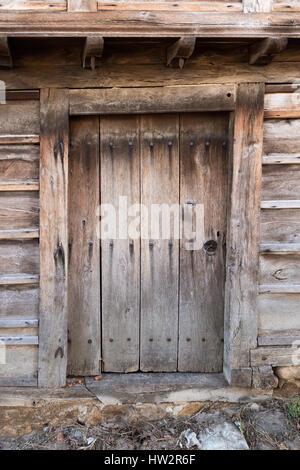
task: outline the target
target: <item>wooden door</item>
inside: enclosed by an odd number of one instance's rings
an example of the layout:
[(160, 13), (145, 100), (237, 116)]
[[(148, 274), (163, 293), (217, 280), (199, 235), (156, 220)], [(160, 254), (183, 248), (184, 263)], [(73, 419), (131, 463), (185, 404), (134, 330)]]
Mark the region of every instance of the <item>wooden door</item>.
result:
[[(220, 372), (223, 366), (224, 296), (227, 205), (228, 141), (228, 113), (194, 113), (190, 114), (168, 114), (72, 118), (71, 130), (69, 205), (70, 266), (69, 274), (69, 375), (93, 375), (99, 372), (99, 361), (101, 356), (102, 369), (107, 372)], [(98, 206), (110, 204), (117, 208), (122, 202), (126, 198), (127, 210), (140, 204), (145, 208), (130, 215), (126, 220), (116, 212), (117, 231), (105, 239), (97, 240)], [(150, 232), (152, 207), (162, 205), (171, 207), (172, 229), (177, 217), (184, 236), (179, 239), (171, 229), (168, 237), (162, 238), (160, 233), (154, 238)], [(204, 219), (204, 245), (187, 250), (191, 245), (183, 227), (189, 224), (193, 230), (195, 222), (185, 209), (195, 205), (203, 207)], [(127, 229), (133, 218), (140, 231), (140, 237), (130, 238)], [(166, 216), (162, 210), (161, 220)]]

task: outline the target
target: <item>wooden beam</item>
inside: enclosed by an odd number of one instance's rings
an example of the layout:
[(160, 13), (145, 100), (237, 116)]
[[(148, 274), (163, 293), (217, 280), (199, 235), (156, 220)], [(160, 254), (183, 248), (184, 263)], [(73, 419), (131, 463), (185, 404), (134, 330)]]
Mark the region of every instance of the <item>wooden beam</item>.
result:
[(37, 319), (11, 318), (0, 318), (0, 328), (6, 328), (10, 329), (13, 328), (37, 328), (39, 324), (39, 320)]
[(0, 275), (0, 285), (7, 285), (5, 286), (12, 285), (35, 285), (39, 283), (39, 276), (37, 275), (25, 274), (20, 274), (18, 275)]
[(0, 230), (0, 240), (17, 240), (30, 239), (34, 239), (39, 238), (39, 230), (40, 229), (37, 228), (33, 229), (27, 229), (7, 230)]
[(8, 39), (7, 37), (0, 37), (0, 68), (13, 68), (13, 62)]
[(18, 345), (23, 346), (34, 345), (38, 345), (39, 343), (39, 337), (37, 336), (0, 336), (0, 344), (3, 343), (7, 346), (14, 346)]
[(97, 11), (97, 0), (67, 0), (68, 4), (68, 11), (71, 12), (93, 12)]
[(299, 347), (278, 347), (274, 346), (272, 347), (262, 347), (255, 349), (251, 351), (251, 365), (255, 367), (258, 366), (268, 365), (275, 366), (290, 366), (294, 364), (295, 359), (299, 360)]
[(62, 12), (51, 15), (47, 13), (9, 13), (3, 12), (0, 16), (0, 36), (27, 37), (47, 36), (58, 37), (85, 37), (89, 36), (108, 37), (188, 37), (234, 37), (247, 38), (288, 37), (295, 38), (300, 37), (300, 13), (275, 13), (245, 14), (241, 12), (207, 12), (155, 11), (145, 15), (142, 11), (100, 11), (96, 12)]
[(265, 253), (263, 254), (272, 253), (285, 253), (283, 254), (289, 253), (300, 252), (300, 243), (261, 243), (260, 246), (260, 253)]
[(68, 169), (69, 103), (67, 90), (62, 89), (42, 89), (41, 94), (41, 107), (40, 112), (41, 124), (40, 147), (41, 152), (40, 167), (40, 267), (40, 325), (39, 370), (38, 381), (39, 387), (53, 388), (65, 386), (66, 382), (67, 352), (67, 292), (68, 270), (68, 231), (67, 227)]
[(119, 10), (126, 11), (132, 10), (147, 11), (154, 11), (158, 10), (163, 11), (174, 11), (197, 12), (201, 11), (212, 12), (241, 11), (243, 10), (242, 5), (239, 1), (204, 1), (182, 0), (176, 3), (171, 0), (131, 0), (124, 2), (124, 0), (119, 0), (112, 2), (109, 0), (102, 0), (98, 1), (98, 11), (110, 10), (113, 11)]
[(100, 37), (86, 37), (82, 57), (82, 65), (84, 69), (87, 68), (91, 68), (89, 69), (94, 70), (96, 66), (96, 59), (98, 59), (102, 57), (104, 48), (104, 39)]
[[(260, 193), (262, 170), (261, 162), (263, 137), (264, 101), (264, 85), (257, 83), (239, 84), (237, 91), (236, 108), (233, 126), (233, 143), (230, 176), (230, 194), (227, 243), (227, 274), (225, 290), (225, 336), (229, 340), (225, 342), (224, 359), (224, 373), (230, 384), (243, 385), (251, 383), (250, 350), (257, 345), (258, 322), (257, 296), (258, 292), (257, 281), (259, 254), (259, 235)], [(238, 374), (239, 369), (244, 373)]]
[(288, 42), (288, 38), (266, 38), (261, 41), (255, 43), (249, 46), (249, 65), (267, 65), (272, 62), (273, 57), (281, 52), (286, 49)]
[[(271, 154), (263, 155), (263, 165), (268, 165), (281, 164), (285, 165), (286, 164), (300, 164), (300, 155), (296, 153), (297, 154)], [(295, 142), (295, 147), (297, 146)]]
[(300, 293), (300, 284), (289, 284), (282, 282), (281, 283), (275, 284), (263, 284), (259, 285), (259, 293), (262, 294), (271, 293), (278, 294), (282, 293), (291, 294), (296, 294)]
[(174, 63), (178, 64), (179, 68), (182, 69), (187, 59), (193, 54), (195, 47), (196, 41), (196, 37), (181, 37), (177, 41), (167, 48), (167, 66), (174, 65)]
[(235, 105), (235, 85), (218, 85), (213, 85), (188, 86), (178, 87), (175, 86), (140, 88), (90, 89), (83, 90), (79, 89), (70, 90), (70, 115), (84, 115), (99, 114), (103, 115), (122, 114), (135, 114), (156, 113), (206, 111), (224, 111), (233, 110)]
[(6, 1), (1, 1), (0, 6), (0, 11), (9, 11), (13, 10), (20, 11), (43, 11), (47, 10), (48, 12), (59, 11), (66, 11), (66, 0), (4, 0)]

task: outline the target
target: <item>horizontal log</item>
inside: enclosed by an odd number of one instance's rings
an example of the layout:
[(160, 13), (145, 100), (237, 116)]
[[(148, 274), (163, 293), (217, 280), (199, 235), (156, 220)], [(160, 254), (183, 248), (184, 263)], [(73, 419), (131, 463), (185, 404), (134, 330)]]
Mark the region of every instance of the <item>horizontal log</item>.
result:
[(277, 284), (263, 284), (259, 285), (259, 292), (260, 294), (273, 293), (282, 293), (293, 294), (300, 293), (300, 284), (289, 284), (279, 283)]
[(241, 2), (209, 1), (182, 1), (177, 2), (171, 1), (141, 1), (139, 0), (123, 2), (125, 1), (102, 1), (104, 0), (98, 2), (98, 11), (103, 11), (107, 10), (114, 11), (173, 11), (200, 12), (206, 11), (211, 12), (240, 11), (243, 9)]
[(32, 101), (33, 100), (39, 100), (39, 90), (7, 90), (6, 93), (6, 101), (28, 100)]
[(29, 181), (20, 183), (13, 181), (15, 182), (0, 182), (0, 192), (6, 191), (39, 191), (39, 183), (35, 182), (31, 182)]
[(300, 252), (300, 243), (294, 243), (296, 244), (288, 243), (261, 243), (260, 246), (260, 253), (289, 253)]
[(300, 83), (296, 83), (292, 84), (284, 83), (286, 84), (266, 84), (265, 88), (265, 92), (266, 94), (275, 93), (292, 93), (299, 89), (300, 87)]
[(38, 336), (0, 336), (0, 344), (4, 344), (7, 346), (15, 346), (19, 345), (21, 346), (34, 345), (39, 345)]
[(263, 165), (285, 164), (300, 164), (300, 154), (294, 153), (296, 154), (271, 154), (263, 155), (262, 160)]
[(300, 200), (272, 200), (268, 201), (261, 201), (261, 209), (299, 209), (300, 207)]
[(21, 274), (17, 275), (0, 275), (0, 285), (29, 285), (35, 285), (39, 284), (39, 275)]
[(251, 350), (250, 354), (251, 360), (251, 366), (256, 367), (265, 365), (278, 366), (287, 366), (294, 365), (294, 359), (297, 354), (297, 348), (289, 347), (263, 347)]
[(39, 324), (39, 320), (38, 319), (14, 318), (0, 318), (0, 328), (37, 328)]
[(56, 11), (66, 11), (66, 0), (2, 0), (0, 3), (0, 12), (7, 11), (47, 11), (51, 12)]
[(300, 10), (300, 2), (289, 1), (283, 2), (278, 2), (274, 1), (272, 7), (272, 11), (275, 12), (285, 12), (289, 11), (290, 12), (299, 12)]
[(33, 135), (0, 135), (0, 144), (32, 144), (39, 143), (39, 135), (35, 134), (31, 134)]
[(299, 345), (300, 343), (300, 335), (293, 335), (289, 336), (285, 335), (274, 335), (270, 336), (259, 336), (258, 339), (258, 345), (261, 346), (291, 346), (294, 342), (299, 341)]
[(17, 240), (30, 239), (34, 239), (39, 238), (39, 230), (40, 229), (37, 228), (33, 229), (27, 229), (7, 230), (0, 230), (0, 240)]
[(214, 85), (208, 85), (175, 87), (177, 86), (150, 88), (131, 88), (109, 89), (70, 90), (70, 115), (76, 115), (105, 114), (133, 114), (179, 112), (208, 111), (233, 110), (235, 101), (235, 85)]
[(32, 378), (12, 377), (0, 377), (0, 387), (37, 387), (37, 378), (33, 377)]
[(279, 118), (283, 119), (288, 118), (300, 118), (300, 99), (299, 88), (298, 88), (291, 93), (275, 93), (265, 94), (265, 100), (264, 104), (265, 112), (265, 118)]
[(229, 37), (261, 38), (272, 37), (300, 37), (300, 14), (296, 12), (290, 13), (261, 13), (245, 14), (241, 12), (206, 12), (154, 11), (147, 15), (142, 11), (100, 11), (84, 13), (63, 12), (53, 15), (46, 13), (33, 13), (29, 16), (25, 13), (2, 13), (0, 19), (0, 34), (17, 37), (56, 36), (83, 37), (90, 36), (119, 37), (178, 37), (182, 36)]

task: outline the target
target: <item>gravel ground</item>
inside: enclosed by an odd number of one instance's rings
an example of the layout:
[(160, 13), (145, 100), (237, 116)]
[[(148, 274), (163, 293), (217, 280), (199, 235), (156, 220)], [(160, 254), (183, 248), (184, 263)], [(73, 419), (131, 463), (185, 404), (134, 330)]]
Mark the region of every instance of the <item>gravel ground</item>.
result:
[(233, 405), (229, 404), (207, 404), (192, 417), (163, 419), (158, 421), (109, 424), (103, 424), (92, 427), (86, 427), (80, 424), (66, 426), (62, 425), (56, 428), (48, 427), (20, 438), (0, 439), (0, 449), (44, 450), (159, 450), (196, 449), (197, 445), (192, 445), (187, 436), (194, 432), (196, 437), (203, 431), (225, 423), (234, 424), (245, 439), (250, 449), (269, 450), (300, 450), (300, 422), (299, 417), (291, 416), (291, 402), (283, 400), (273, 400), (267, 403), (259, 404)]

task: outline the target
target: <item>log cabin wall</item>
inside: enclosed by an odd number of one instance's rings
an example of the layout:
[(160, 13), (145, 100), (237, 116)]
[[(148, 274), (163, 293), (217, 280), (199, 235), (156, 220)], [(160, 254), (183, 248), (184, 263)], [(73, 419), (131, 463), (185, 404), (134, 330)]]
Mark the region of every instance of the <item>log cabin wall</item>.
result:
[(181, 71), (176, 67), (166, 67), (166, 50), (173, 40), (168, 38), (159, 40), (106, 39), (104, 53), (95, 70), (83, 70), (81, 64), (83, 39), (79, 38), (10, 38), (10, 44), (14, 62), (13, 70), (0, 70), (0, 76), (9, 91), (7, 103), (0, 108), (0, 297), (0, 336), (8, 345), (8, 366), (1, 366), (0, 384), (36, 384), (38, 365), (39, 273), (39, 128), (39, 90), (45, 88), (73, 88), (128, 87), (196, 85), (203, 83), (224, 83), (259, 82), (266, 83), (261, 222), (260, 258), (258, 310), (258, 347), (251, 351), (252, 367), (284, 365), (292, 365), (292, 341), (300, 337), (300, 318), (299, 313), (300, 291), (299, 259), (300, 197), (299, 175), (300, 167), (300, 141), (299, 137), (300, 119), (299, 105), (292, 99), (295, 89), (289, 85), (300, 80), (300, 50), (296, 40), (290, 40), (288, 48), (266, 66), (249, 66), (248, 61), (248, 49), (253, 40), (198, 40), (194, 54)]

